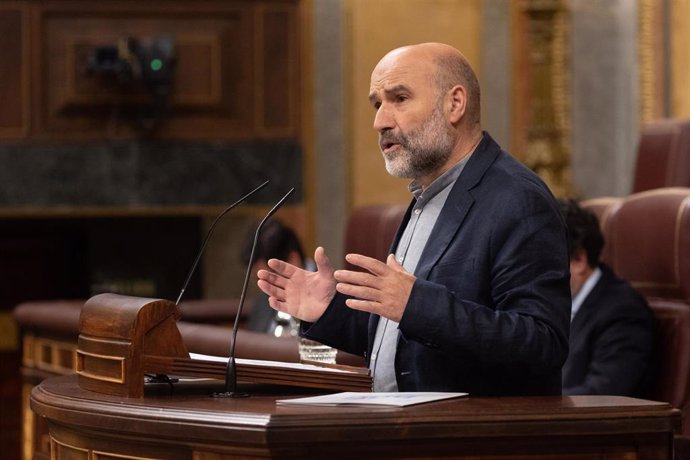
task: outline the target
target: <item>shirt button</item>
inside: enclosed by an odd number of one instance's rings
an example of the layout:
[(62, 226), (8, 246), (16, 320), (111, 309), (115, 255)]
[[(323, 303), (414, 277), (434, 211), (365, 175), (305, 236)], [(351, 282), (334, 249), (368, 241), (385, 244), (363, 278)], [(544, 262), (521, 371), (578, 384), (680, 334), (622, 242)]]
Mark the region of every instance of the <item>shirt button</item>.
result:
[(402, 256), (398, 257), (398, 261), (401, 265), (403, 263), (404, 259), (404, 258), (405, 257)]
[(414, 213), (417, 215), (421, 214), (421, 210), (422, 209), (418, 208), (414, 210)]

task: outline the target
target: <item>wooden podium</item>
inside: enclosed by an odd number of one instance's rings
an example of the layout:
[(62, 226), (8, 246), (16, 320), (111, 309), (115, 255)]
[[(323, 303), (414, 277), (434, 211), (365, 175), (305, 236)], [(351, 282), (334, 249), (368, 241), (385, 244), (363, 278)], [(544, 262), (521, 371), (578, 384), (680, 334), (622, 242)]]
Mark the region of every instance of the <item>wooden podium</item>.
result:
[(559, 397), (463, 398), (400, 408), (378, 407), (301, 407), (277, 405), (276, 399), (301, 396), (291, 387), (250, 387), (248, 399), (218, 399), (208, 396), (215, 389), (207, 383), (177, 383), (172, 391), (167, 385), (159, 385), (156, 392), (149, 385), (145, 398), (132, 398), (96, 393), (79, 387), (76, 376), (49, 378), (35, 388), (31, 397), (31, 409), (49, 423), (51, 458), (211, 460), (247, 458), (310, 458), (321, 459), (400, 458), (442, 458), (494, 460), (558, 459), (579, 460), (607, 459), (626, 460), (671, 459), (673, 431), (679, 429), (680, 413), (668, 404), (622, 397), (587, 396)]
[[(81, 311), (77, 349), (77, 371), (80, 386), (85, 389), (106, 394), (140, 398), (144, 396), (144, 375), (169, 374), (179, 376), (225, 379), (226, 362), (210, 359), (192, 358), (187, 351), (176, 323), (180, 315), (176, 304), (166, 300), (134, 297), (113, 294), (101, 294), (88, 299)], [(368, 369), (341, 365), (305, 365), (280, 363), (268, 361), (236, 359), (237, 381), (248, 383), (272, 384), (349, 391), (372, 391), (372, 380)]]
[[(172, 302), (104, 294), (90, 299), (82, 310), (78, 351), (78, 374), (46, 379), (32, 390), (30, 408), (48, 422), (51, 458), (208, 460), (248, 458), (454, 458), (470, 460), (512, 460), (566, 458), (570, 460), (614, 459), (619, 460), (672, 459), (673, 435), (680, 427), (680, 411), (665, 403), (628, 398), (599, 396), (559, 397), (464, 398), (400, 408), (382, 407), (354, 407), (284, 406), (275, 404), (278, 399), (303, 396), (306, 390), (290, 386), (244, 384), (249, 398), (213, 398), (209, 395), (224, 388), (219, 380), (181, 381), (173, 385), (143, 383), (143, 376), (162, 362), (171, 363), (191, 361), (176, 327), (177, 309)], [(257, 383), (273, 383), (270, 378)]]
[(100, 294), (89, 299), (83, 307), (80, 317), (77, 357), (77, 371), (80, 387), (97, 392), (130, 397), (142, 397), (144, 393), (145, 360), (147, 356), (156, 356), (189, 358), (189, 354), (184, 344), (176, 324), (180, 314), (176, 305), (168, 300), (142, 298), (111, 294)]

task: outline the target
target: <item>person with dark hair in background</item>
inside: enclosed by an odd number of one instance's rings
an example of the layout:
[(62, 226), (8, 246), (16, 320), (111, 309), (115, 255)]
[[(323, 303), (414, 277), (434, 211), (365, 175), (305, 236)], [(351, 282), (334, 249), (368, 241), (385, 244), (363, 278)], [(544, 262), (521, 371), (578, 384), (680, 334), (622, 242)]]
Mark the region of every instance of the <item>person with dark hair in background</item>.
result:
[(571, 290), (573, 296), (570, 338), (570, 352), (563, 369), (563, 393), (567, 395), (588, 394), (600, 394), (645, 397), (653, 380), (654, 329), (653, 316), (643, 297), (639, 294), (625, 281), (617, 277), (609, 267), (599, 261), (604, 239), (596, 216), (572, 200), (560, 200), (562, 212), (568, 228), (568, 242), (570, 254)]
[(502, 149), (480, 126), (480, 91), (477, 77), (466, 58), (455, 48), (438, 42), (399, 47), (385, 55), (372, 71), (368, 97), (386, 169), (393, 176), (411, 179), (409, 189), (413, 197), (386, 262), (359, 254), (346, 254), (346, 260), (366, 271), (334, 270), (322, 247), (315, 249), (316, 272), (308, 272), (284, 261), (269, 259), (269, 270), (258, 270), (258, 285), (269, 297), (270, 306), (302, 320), (300, 333), (305, 337), (360, 356), (366, 356), (376, 392), (415, 391), (456, 391), (479, 395), (538, 395), (561, 394), (561, 369), (567, 355), (570, 304), (566, 231), (556, 200), (540, 178)]
[[(255, 250), (254, 261), (250, 269), (253, 274), (259, 270), (268, 268), (267, 261), (272, 258), (276, 258), (287, 261), (296, 266), (303, 268), (308, 268), (310, 262), (305, 258), (303, 249), (298, 237), (292, 229), (275, 219), (268, 219), (260, 232)], [(290, 323), (289, 315), (283, 315), (277, 322), (277, 312), (269, 306), (268, 299), (264, 293), (259, 292), (253, 304), (246, 328), (253, 331), (275, 334), (277, 323), (286, 324)], [(248, 231), (240, 253), (241, 259), (245, 266), (249, 264), (257, 223)]]

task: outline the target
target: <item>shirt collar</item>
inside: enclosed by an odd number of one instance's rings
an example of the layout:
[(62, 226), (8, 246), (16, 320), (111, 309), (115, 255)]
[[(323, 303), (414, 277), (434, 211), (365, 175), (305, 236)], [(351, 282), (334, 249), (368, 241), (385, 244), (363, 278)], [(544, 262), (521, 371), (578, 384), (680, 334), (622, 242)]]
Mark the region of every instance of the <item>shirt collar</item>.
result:
[(457, 163), (437, 178), (423, 191), (421, 187), (415, 179), (408, 185), (408, 189), (418, 201), (428, 201), (448, 186), (456, 181), (472, 154), (470, 154)]
[(571, 321), (579, 310), (582, 304), (586, 298), (592, 290), (601, 277), (602, 273), (600, 268), (598, 267), (593, 270), (591, 275), (587, 279), (573, 299), (572, 303), (571, 316)]

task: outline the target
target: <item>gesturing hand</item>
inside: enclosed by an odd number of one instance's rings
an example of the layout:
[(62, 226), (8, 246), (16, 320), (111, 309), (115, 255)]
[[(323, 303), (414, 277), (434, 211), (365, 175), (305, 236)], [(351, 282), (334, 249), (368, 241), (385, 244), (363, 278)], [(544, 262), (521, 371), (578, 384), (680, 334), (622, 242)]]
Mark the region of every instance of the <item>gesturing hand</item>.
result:
[(354, 265), (364, 268), (368, 272), (360, 272), (344, 270), (335, 271), (334, 276), (337, 282), (336, 288), (338, 292), (356, 298), (346, 300), (347, 306), (354, 309), (371, 312), (394, 321), (399, 322), (402, 317), (414, 284), (416, 277), (408, 272), (398, 263), (393, 254), (389, 255), (386, 264), (375, 259), (357, 254), (348, 254), (345, 259)]
[(316, 321), (323, 313), (335, 295), (335, 283), (332, 266), (322, 247), (318, 247), (315, 252), (314, 258), (317, 268), (317, 272), (310, 272), (288, 263), (277, 259), (270, 259), (267, 264), (272, 271), (264, 270), (258, 270), (258, 287), (269, 296), (269, 305), (274, 309), (285, 312), (299, 319), (311, 322)]

